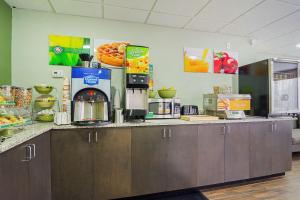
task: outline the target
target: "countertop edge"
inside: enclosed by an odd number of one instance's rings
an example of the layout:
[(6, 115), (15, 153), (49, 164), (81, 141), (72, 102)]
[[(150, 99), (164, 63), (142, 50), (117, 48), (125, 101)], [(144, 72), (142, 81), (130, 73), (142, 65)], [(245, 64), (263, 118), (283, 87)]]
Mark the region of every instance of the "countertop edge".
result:
[(52, 123), (39, 123), (27, 126), (26, 128), (0, 144), (0, 154), (5, 152), (36, 137), (42, 134), (52, 130), (58, 130), (79, 129), (83, 129), (87, 128), (91, 129), (100, 128), (122, 128), (137, 127), (156, 126), (160, 126), (183, 125), (197, 125), (214, 124), (237, 123), (247, 123), (254, 122), (277, 121), (293, 121), (297, 119), (289, 117), (279, 118), (264, 118), (254, 117), (250, 118), (241, 120), (225, 120), (203, 121), (185, 121), (177, 119), (165, 120), (149, 120), (145, 122), (130, 123), (126, 122), (127, 123), (117, 124), (113, 123), (97, 126), (85, 126), (63, 125), (59, 126)]

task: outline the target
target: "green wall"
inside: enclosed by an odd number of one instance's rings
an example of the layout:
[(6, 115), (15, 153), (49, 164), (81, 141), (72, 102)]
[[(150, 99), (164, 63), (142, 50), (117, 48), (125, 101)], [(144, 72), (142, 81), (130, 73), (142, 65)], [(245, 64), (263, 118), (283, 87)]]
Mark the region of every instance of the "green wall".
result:
[(5, 0), (0, 0), (0, 85), (7, 84), (11, 84), (11, 49), (12, 29), (12, 9), (3, 1)]

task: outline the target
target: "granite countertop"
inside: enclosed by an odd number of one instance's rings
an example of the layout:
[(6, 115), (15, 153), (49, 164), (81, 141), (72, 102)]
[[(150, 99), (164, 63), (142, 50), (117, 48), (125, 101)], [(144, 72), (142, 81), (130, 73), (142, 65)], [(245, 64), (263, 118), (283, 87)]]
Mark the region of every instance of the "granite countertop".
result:
[(0, 154), (14, 147), (27, 141), (48, 131), (53, 130), (75, 129), (90, 128), (111, 128), (132, 127), (155, 126), (181, 125), (213, 124), (218, 123), (240, 123), (255, 122), (274, 121), (291, 120), (295, 120), (295, 118), (288, 117), (272, 118), (253, 117), (249, 117), (241, 120), (225, 120), (203, 121), (186, 121), (178, 119), (169, 119), (151, 120), (147, 120), (144, 122), (128, 122), (120, 124), (111, 123), (103, 125), (95, 126), (86, 126), (64, 125), (58, 126), (51, 123), (35, 123), (32, 125), (27, 126), (22, 130), (15, 134), (10, 138), (1, 143), (0, 144)]

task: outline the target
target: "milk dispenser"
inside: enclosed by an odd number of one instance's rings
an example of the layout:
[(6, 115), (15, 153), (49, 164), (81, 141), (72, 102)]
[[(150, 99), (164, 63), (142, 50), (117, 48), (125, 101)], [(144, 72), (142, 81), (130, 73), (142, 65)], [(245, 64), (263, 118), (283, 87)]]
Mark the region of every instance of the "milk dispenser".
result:
[(148, 112), (148, 99), (149, 77), (149, 48), (143, 46), (127, 45), (125, 53), (125, 113), (124, 113), (126, 121), (137, 119), (141, 119), (145, 120), (145, 117)]
[(71, 115), (73, 123), (79, 125), (94, 125), (100, 122), (106, 122), (110, 121), (111, 114), (110, 116), (111, 80), (111, 70), (103, 68), (86, 68), (72, 67), (72, 111)]

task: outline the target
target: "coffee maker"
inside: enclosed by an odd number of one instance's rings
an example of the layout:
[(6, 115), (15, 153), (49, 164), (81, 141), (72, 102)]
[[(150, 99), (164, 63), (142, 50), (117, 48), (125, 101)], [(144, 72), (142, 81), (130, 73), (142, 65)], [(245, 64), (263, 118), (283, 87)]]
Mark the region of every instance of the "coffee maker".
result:
[(127, 45), (125, 53), (125, 109), (125, 113), (124, 113), (126, 121), (135, 120), (139, 120), (141, 119), (145, 121), (145, 118), (148, 112), (148, 99), (149, 77), (149, 49), (148, 47), (132, 45)]
[(102, 68), (87, 68), (73, 67), (72, 70), (72, 92), (71, 117), (73, 124), (80, 125), (95, 125), (101, 122), (109, 122), (111, 117), (111, 110), (110, 106), (111, 96), (111, 70)]

